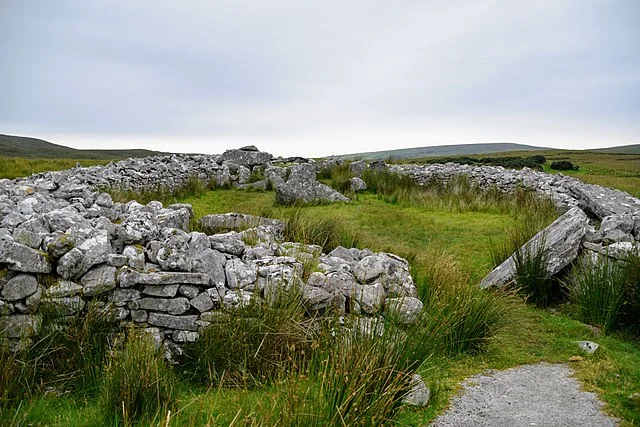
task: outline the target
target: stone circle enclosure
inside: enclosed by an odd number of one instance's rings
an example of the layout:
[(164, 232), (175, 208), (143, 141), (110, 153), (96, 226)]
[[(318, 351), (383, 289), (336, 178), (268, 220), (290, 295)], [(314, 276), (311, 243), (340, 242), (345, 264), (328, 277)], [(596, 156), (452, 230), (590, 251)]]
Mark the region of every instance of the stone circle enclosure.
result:
[[(218, 155), (177, 155), (124, 160), (107, 165), (38, 174), (27, 178), (0, 181), (0, 295), (0, 335), (15, 345), (39, 327), (42, 311), (51, 308), (67, 316), (83, 312), (89, 303), (113, 313), (118, 320), (145, 328), (171, 356), (179, 352), (180, 343), (197, 341), (200, 329), (215, 322), (224, 322), (228, 312), (260, 299), (267, 302), (296, 287), (308, 311), (373, 316), (395, 313), (403, 322), (412, 323), (422, 309), (406, 260), (392, 254), (340, 247), (325, 255), (320, 247), (282, 241), (282, 224), (277, 221), (239, 215), (204, 217), (201, 223), (207, 227), (232, 231), (208, 234), (189, 231), (194, 212), (189, 204), (162, 205), (159, 201), (143, 205), (136, 202), (118, 203), (100, 189), (110, 187), (138, 191), (158, 186), (174, 189), (192, 179), (241, 188), (275, 188), (278, 201), (285, 203), (322, 200), (348, 202), (348, 198), (316, 180), (316, 170), (337, 163), (334, 159), (319, 163), (299, 158), (292, 166), (278, 166), (288, 162), (248, 146)], [(637, 247), (640, 236), (640, 201), (623, 192), (585, 184), (572, 178), (528, 170), (516, 171), (493, 167), (475, 167), (455, 165), (391, 166), (378, 162), (368, 166), (357, 162), (350, 166), (356, 175), (368, 167), (411, 175), (418, 183), (449, 179), (462, 173), (483, 187), (496, 186), (505, 191), (512, 191), (518, 183), (548, 196), (566, 213), (550, 231), (562, 242), (555, 242), (553, 247), (568, 247), (560, 251), (549, 271), (558, 270), (572, 262), (580, 251), (588, 250), (611, 254), (623, 253)], [(481, 282), (484, 287), (508, 283), (514, 269), (508, 264), (499, 267)], [(599, 230), (591, 224), (591, 219), (602, 220)], [(365, 182), (353, 181), (359, 190)]]

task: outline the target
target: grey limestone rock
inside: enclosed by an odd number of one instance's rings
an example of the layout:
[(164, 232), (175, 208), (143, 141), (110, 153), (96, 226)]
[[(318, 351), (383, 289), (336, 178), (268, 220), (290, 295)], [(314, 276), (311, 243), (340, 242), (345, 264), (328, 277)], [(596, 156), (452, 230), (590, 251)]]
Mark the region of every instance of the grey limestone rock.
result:
[(360, 306), (362, 311), (368, 314), (374, 314), (380, 312), (385, 300), (385, 291), (383, 285), (379, 283), (372, 283), (374, 284), (359, 285), (356, 291), (355, 300)]
[[(525, 252), (542, 250), (545, 254), (546, 260), (546, 271), (549, 276), (553, 276), (567, 266), (576, 259), (584, 236), (587, 229), (588, 219), (585, 213), (579, 208), (572, 208), (546, 228), (537, 234), (519, 250)], [(510, 283), (516, 275), (515, 257), (513, 255), (486, 276), (479, 284), (483, 289), (492, 286), (502, 287)]]
[(166, 297), (170, 298), (174, 297), (177, 293), (180, 285), (178, 284), (171, 284), (169, 285), (146, 285), (142, 291), (144, 294), (161, 297)]
[(281, 204), (291, 204), (297, 202), (309, 203), (314, 202), (349, 202), (348, 198), (328, 186), (317, 181), (315, 174), (316, 168), (315, 164), (302, 164), (292, 167), (289, 179), (284, 184), (276, 188), (276, 201)]
[(168, 314), (151, 312), (148, 315), (148, 323), (154, 326), (163, 327), (171, 329), (191, 331), (196, 331), (199, 329), (195, 323), (199, 316), (195, 315), (177, 316)]
[(80, 283), (83, 287), (83, 295), (91, 297), (98, 295), (116, 288), (116, 268), (108, 265), (101, 265), (90, 270), (80, 278)]
[(59, 280), (56, 284), (50, 287), (45, 290), (45, 297), (50, 298), (57, 298), (68, 297), (78, 295), (82, 292), (83, 288), (82, 286), (76, 283), (70, 281), (64, 280)]
[(199, 224), (206, 229), (212, 230), (214, 233), (218, 231), (240, 231), (261, 226), (271, 226), (280, 231), (280, 234), (285, 227), (285, 222), (281, 220), (237, 213), (228, 213), (224, 214), (215, 214), (203, 216), (199, 221)]
[(632, 242), (635, 240), (631, 234), (625, 232), (620, 229), (614, 229), (605, 234), (603, 239), (605, 243), (610, 244), (608, 243), (628, 242)]
[(117, 233), (124, 243), (129, 244), (135, 244), (137, 243), (144, 244), (155, 238), (158, 232), (158, 222), (155, 216), (149, 212), (140, 212), (135, 215), (128, 216), (118, 228)]
[(181, 285), (178, 290), (179, 294), (184, 296), (190, 299), (194, 298), (200, 293), (200, 289), (196, 286), (190, 285)]
[(19, 243), (15, 243), (11, 236), (0, 236), (0, 263), (7, 264), (11, 270), (30, 273), (50, 273), (52, 269), (51, 264), (45, 255), (45, 253)]
[(223, 234), (217, 234), (209, 236), (209, 240), (212, 248), (220, 252), (225, 253), (236, 256), (242, 256), (245, 250), (245, 245), (242, 239), (240, 234), (236, 232), (231, 232)]
[(171, 285), (175, 284), (208, 285), (210, 281), (210, 277), (204, 273), (178, 272), (161, 271), (159, 272), (140, 272), (126, 268), (121, 269), (119, 276), (120, 285), (124, 287), (131, 287), (135, 285)]
[(115, 288), (109, 295), (109, 300), (117, 306), (122, 306), (131, 301), (139, 300), (142, 296), (141, 292), (135, 289), (129, 289)]
[(411, 385), (411, 390), (407, 393), (403, 399), (403, 403), (413, 406), (423, 407), (428, 405), (430, 398), (430, 389), (426, 385), (419, 374), (414, 374), (412, 377)]
[(209, 295), (205, 291), (196, 297), (190, 300), (190, 304), (200, 312), (206, 312), (214, 308), (215, 304)]
[(39, 287), (36, 279), (34, 276), (26, 274), (20, 274), (10, 279), (4, 286), (0, 295), (8, 301), (17, 301), (27, 297), (35, 293)]
[(634, 228), (635, 223), (635, 219), (633, 215), (629, 214), (619, 214), (615, 215), (611, 215), (606, 217), (602, 220), (600, 230), (603, 235), (605, 235), (615, 230), (619, 230), (624, 233), (631, 234)]
[[(139, 247), (127, 245), (124, 249), (121, 256), (125, 257), (125, 263), (122, 264), (118, 261), (114, 262), (121, 265), (115, 265), (119, 267), (126, 264), (135, 269), (144, 269), (145, 263), (145, 254), (143, 249)], [(107, 261), (112, 263), (116, 260), (118, 255), (113, 256), (111, 253)]]
[(302, 293), (302, 300), (306, 310), (310, 312), (323, 312), (332, 306), (334, 301), (334, 294), (328, 292), (320, 288), (309, 286), (304, 286)]
[(255, 266), (250, 263), (246, 263), (239, 259), (235, 258), (228, 261), (225, 266), (225, 271), (228, 287), (231, 289), (243, 289), (254, 283), (257, 279), (257, 272)]
[(58, 263), (57, 271), (59, 275), (65, 279), (75, 279), (80, 277), (88, 271), (92, 267), (98, 264), (105, 263), (109, 254), (111, 253), (111, 247), (108, 234), (106, 230), (93, 230), (90, 234), (84, 241), (61, 257)]
[(167, 239), (157, 253), (157, 260), (163, 270), (176, 271), (183, 271), (187, 272), (191, 270), (192, 266), (192, 258), (189, 251), (189, 235), (181, 234), (176, 233)]
[(579, 348), (587, 353), (592, 354), (596, 352), (600, 345), (596, 343), (591, 341), (578, 341), (577, 343)]
[(359, 177), (364, 171), (367, 167), (366, 162), (361, 160), (359, 161), (355, 161), (350, 163), (349, 166), (349, 171)]
[(358, 192), (365, 191), (367, 188), (365, 181), (358, 177), (354, 177), (349, 180), (349, 186), (350, 190), (354, 192)]
[(196, 342), (199, 338), (199, 333), (192, 331), (174, 331), (172, 335), (173, 342), (182, 343), (189, 343)]
[(241, 148), (241, 149), (226, 150), (221, 156), (221, 161), (231, 162), (237, 165), (252, 167), (258, 165), (266, 165), (272, 159), (272, 155), (268, 153), (255, 150), (249, 150)]
[(224, 285), (226, 281), (226, 275), (225, 271), (226, 259), (220, 252), (212, 249), (205, 249), (205, 250), (194, 256), (192, 268), (192, 272), (198, 272), (206, 274), (210, 277), (212, 285)]
[(27, 337), (37, 332), (40, 327), (42, 318), (38, 315), (13, 315), (9, 316), (4, 316), (0, 317), (0, 335), (4, 337), (13, 338), (20, 338)]
[(407, 324), (412, 324), (417, 321), (423, 308), (423, 304), (420, 299), (413, 297), (402, 297), (400, 298), (387, 298), (386, 303), (385, 312), (388, 313), (402, 323)]
[(237, 309), (249, 306), (252, 302), (254, 297), (254, 293), (239, 289), (238, 290), (234, 290), (227, 293), (225, 295), (222, 302), (223, 305), (226, 309), (231, 310)]

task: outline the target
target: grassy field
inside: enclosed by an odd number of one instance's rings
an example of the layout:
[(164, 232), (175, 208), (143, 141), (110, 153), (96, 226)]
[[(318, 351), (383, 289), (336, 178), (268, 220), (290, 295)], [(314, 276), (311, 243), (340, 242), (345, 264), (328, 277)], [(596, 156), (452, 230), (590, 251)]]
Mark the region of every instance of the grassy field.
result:
[[(506, 296), (509, 308), (505, 323), (479, 350), (448, 353), (436, 352), (421, 365), (420, 372), (433, 390), (432, 402), (426, 409), (402, 408), (389, 424), (403, 426), (423, 426), (444, 410), (453, 395), (458, 392), (462, 379), (489, 369), (503, 369), (523, 364), (540, 362), (569, 363), (586, 390), (597, 392), (607, 404), (606, 411), (622, 419), (623, 427), (640, 424), (640, 404), (628, 397), (640, 389), (640, 344), (627, 336), (616, 333), (596, 335), (592, 329), (564, 314), (566, 308), (537, 309), (512, 296)], [(327, 219), (357, 235), (358, 246), (399, 253), (411, 257), (415, 273), (429, 271), (430, 286), (437, 282), (446, 287), (468, 283), (471, 287), (491, 269), (490, 244), (503, 244), (517, 220), (512, 214), (488, 206), (472, 211), (459, 211), (439, 207), (418, 209), (413, 202), (369, 194), (360, 196), (350, 204), (286, 207), (274, 205), (274, 192), (250, 192), (235, 190), (215, 190), (179, 200), (192, 204), (198, 217), (211, 213), (238, 212), (286, 218), (298, 208), (309, 218)], [(175, 401), (170, 408), (162, 408), (141, 420), (143, 425), (216, 425), (272, 425), (282, 414), (301, 410), (315, 386), (311, 378), (301, 375), (294, 380), (285, 378), (257, 387), (228, 388), (220, 384), (208, 386), (179, 377), (175, 382)], [(78, 426), (111, 425), (118, 420), (104, 418), (101, 400), (84, 393), (71, 391), (60, 396), (37, 396), (16, 407), (5, 408), (0, 423), (8, 425), (65, 425)], [(595, 355), (585, 355), (576, 346), (577, 340), (595, 340), (602, 346)], [(484, 292), (494, 304), (504, 303), (504, 296)], [(307, 425), (287, 417), (283, 425)], [(264, 417), (277, 412), (276, 418)]]
[(108, 164), (110, 160), (65, 159), (19, 158), (21, 157), (14, 157), (0, 156), (0, 179), (13, 179), (19, 177), (25, 177), (35, 173), (51, 171), (63, 170), (75, 167), (78, 164), (85, 167)]
[[(547, 205), (524, 195), (496, 198), (464, 185), (443, 192), (396, 188), (353, 196), (352, 203), (308, 206), (278, 206), (273, 191), (207, 190), (200, 185), (176, 197), (162, 193), (166, 201), (192, 203), (197, 218), (212, 213), (239, 212), (285, 219), (301, 214), (300, 228), (330, 225), (360, 247), (395, 253), (408, 258), (425, 308), (425, 316), (415, 328), (401, 331), (392, 341), (423, 343), (430, 355), (421, 359), (418, 370), (434, 392), (427, 409), (389, 408), (383, 394), (367, 393), (359, 407), (336, 415), (324, 399), (331, 398), (345, 408), (343, 398), (326, 392), (325, 384), (341, 387), (346, 396), (359, 396), (363, 388), (338, 382), (354, 371), (375, 379), (378, 372), (398, 362), (386, 359), (395, 347), (391, 344), (345, 352), (344, 345), (323, 350), (320, 339), (285, 345), (285, 367), (290, 359), (286, 352), (296, 348), (295, 354), (319, 354), (326, 366), (286, 369), (273, 377), (232, 387), (205, 367), (168, 368), (141, 348), (124, 345), (103, 358), (89, 359), (89, 366), (75, 368), (73, 355), (89, 345), (70, 332), (53, 339), (55, 343), (68, 339), (77, 351), (65, 349), (52, 359), (65, 361), (51, 380), (41, 381), (32, 395), (14, 404), (4, 404), (0, 398), (0, 425), (48, 425), (83, 426), (108, 425), (226, 426), (291, 425), (374, 425), (423, 426), (445, 409), (464, 378), (488, 369), (502, 369), (535, 362), (569, 363), (586, 390), (596, 392), (607, 404), (604, 410), (622, 419), (622, 427), (640, 425), (640, 403), (629, 396), (640, 391), (640, 341), (624, 331), (601, 333), (574, 319), (574, 306), (559, 300), (546, 309), (537, 308), (511, 293), (480, 291), (475, 285), (494, 266), (492, 251), (508, 243), (516, 229), (522, 231), (523, 225), (543, 217), (528, 233), (535, 231), (553, 219)], [(252, 357), (242, 357), (247, 321), (219, 330), (210, 342), (224, 351), (215, 357), (238, 357), (248, 363)], [(592, 168), (581, 171), (586, 175), (627, 179), (625, 171), (632, 173), (633, 159), (623, 156), (623, 161), (603, 155)], [(269, 348), (267, 337), (285, 337), (293, 331), (281, 328), (283, 322), (299, 314), (290, 311), (269, 320), (268, 333), (248, 347), (248, 355), (256, 355)], [(120, 411), (118, 394), (146, 381), (149, 387), (121, 401), (159, 401), (136, 420), (123, 403)], [(0, 397), (5, 378), (10, 378), (17, 366), (0, 357)], [(598, 341), (601, 347), (593, 356), (583, 353), (575, 343), (580, 340)], [(93, 379), (86, 386), (76, 378), (87, 368)], [(390, 415), (383, 421), (365, 416), (369, 410)], [(134, 384), (113, 388), (113, 384), (123, 384), (127, 378), (135, 378)], [(483, 317), (494, 308), (497, 318)], [(46, 357), (42, 360), (53, 358), (47, 345)], [(379, 357), (381, 364), (366, 364)], [(329, 363), (334, 376), (326, 375)], [(88, 329), (81, 323), (79, 333)], [(340, 422), (342, 416), (355, 418)], [(296, 322), (295, 334), (302, 331)], [(568, 158), (582, 166), (578, 158)], [(366, 385), (376, 388), (376, 381)]]

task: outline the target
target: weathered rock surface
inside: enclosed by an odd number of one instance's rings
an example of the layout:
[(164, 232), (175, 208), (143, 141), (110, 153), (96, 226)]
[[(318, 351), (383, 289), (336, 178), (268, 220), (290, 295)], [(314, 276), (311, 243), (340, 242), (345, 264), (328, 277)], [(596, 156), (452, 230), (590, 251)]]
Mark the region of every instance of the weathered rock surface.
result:
[[(519, 250), (524, 255), (533, 254), (540, 250), (545, 252), (546, 270), (549, 277), (553, 276), (567, 266), (576, 259), (588, 226), (588, 217), (582, 210), (576, 207), (571, 209), (546, 228), (537, 234)], [(507, 285), (514, 279), (516, 272), (515, 256), (514, 254), (480, 281), (481, 288), (493, 286), (501, 287)]]
[(285, 184), (276, 188), (276, 199), (279, 204), (291, 204), (297, 202), (311, 203), (312, 202), (348, 202), (349, 199), (330, 187), (317, 181), (316, 176), (316, 165), (311, 163), (292, 166), (289, 178)]
[(200, 218), (199, 223), (204, 228), (213, 232), (223, 230), (223, 232), (234, 231), (241, 231), (262, 226), (267, 227), (272, 227), (275, 231), (281, 235), (285, 225), (284, 221), (275, 219), (237, 213), (228, 213), (224, 214), (207, 215)]

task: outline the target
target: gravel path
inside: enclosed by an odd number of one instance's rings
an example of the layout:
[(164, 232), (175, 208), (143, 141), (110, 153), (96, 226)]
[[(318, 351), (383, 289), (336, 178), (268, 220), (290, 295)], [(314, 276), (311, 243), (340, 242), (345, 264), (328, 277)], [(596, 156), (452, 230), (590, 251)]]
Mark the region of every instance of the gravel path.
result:
[(444, 414), (436, 419), (431, 426), (442, 427), (488, 426), (495, 427), (539, 426), (567, 427), (580, 426), (616, 426), (618, 421), (599, 411), (603, 404), (594, 393), (581, 391), (579, 382), (571, 376), (573, 372), (567, 365), (541, 363), (534, 365), (527, 365), (503, 371), (498, 371), (485, 375), (477, 375), (467, 380), (464, 391), (452, 400), (452, 407)]

